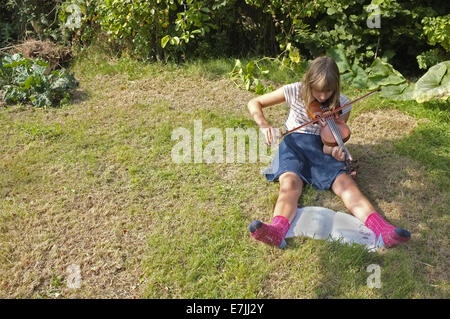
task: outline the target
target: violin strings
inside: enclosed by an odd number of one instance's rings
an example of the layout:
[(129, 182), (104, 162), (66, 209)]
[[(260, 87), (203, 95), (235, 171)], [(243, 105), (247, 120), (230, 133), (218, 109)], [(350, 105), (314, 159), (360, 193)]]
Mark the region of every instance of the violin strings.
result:
[(347, 161), (348, 158), (348, 152), (346, 148), (342, 139), (342, 137), (339, 130), (336, 125), (335, 121), (332, 119), (327, 119), (327, 124), (328, 124), (335, 139), (339, 147), (341, 147), (345, 153), (345, 157)]

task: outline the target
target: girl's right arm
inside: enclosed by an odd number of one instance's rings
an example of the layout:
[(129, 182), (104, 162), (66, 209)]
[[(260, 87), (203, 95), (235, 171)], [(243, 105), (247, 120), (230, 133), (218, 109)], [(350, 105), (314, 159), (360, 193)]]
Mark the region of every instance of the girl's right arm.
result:
[(272, 92), (254, 98), (249, 101), (247, 106), (249, 111), (255, 121), (260, 128), (265, 129), (265, 135), (267, 144), (271, 144), (275, 139), (273, 136), (273, 128), (268, 122), (264, 116), (262, 110), (263, 108), (279, 104), (285, 102), (285, 98), (284, 91), (283, 87), (280, 88)]
[(262, 109), (263, 108), (278, 104), (285, 102), (285, 98), (284, 91), (283, 87), (280, 88), (274, 91), (254, 98), (249, 101), (247, 106), (253, 118), (259, 127), (271, 127), (268, 123), (263, 114)]

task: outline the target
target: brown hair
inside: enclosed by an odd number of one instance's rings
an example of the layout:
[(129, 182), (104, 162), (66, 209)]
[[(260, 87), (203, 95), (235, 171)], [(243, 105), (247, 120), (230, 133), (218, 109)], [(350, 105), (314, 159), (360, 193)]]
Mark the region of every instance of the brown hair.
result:
[(312, 89), (319, 91), (333, 91), (333, 93), (329, 99), (328, 107), (332, 110), (340, 106), (340, 78), (338, 66), (331, 57), (323, 56), (313, 60), (308, 67), (306, 72), (303, 77), (300, 93), (300, 98), (307, 109), (313, 100)]

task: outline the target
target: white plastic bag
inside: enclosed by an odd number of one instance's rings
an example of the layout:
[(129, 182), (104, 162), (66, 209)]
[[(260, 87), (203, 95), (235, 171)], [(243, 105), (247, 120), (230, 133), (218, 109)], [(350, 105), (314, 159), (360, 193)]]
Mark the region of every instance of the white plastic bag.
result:
[(338, 212), (322, 207), (315, 207), (311, 206), (309, 207), (298, 208), (296, 216), (292, 222), (287, 234), (286, 238), (298, 236), (305, 236), (316, 239), (329, 240), (340, 240), (344, 243), (356, 243), (364, 246), (370, 251), (375, 251), (377, 248), (377, 239), (374, 233), (368, 228), (357, 218), (349, 214)]

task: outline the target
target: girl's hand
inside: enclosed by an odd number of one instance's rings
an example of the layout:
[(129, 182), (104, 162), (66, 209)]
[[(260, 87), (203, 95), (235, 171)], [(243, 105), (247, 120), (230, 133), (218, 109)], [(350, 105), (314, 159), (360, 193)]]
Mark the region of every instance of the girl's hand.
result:
[(276, 128), (269, 126), (267, 127), (261, 127), (260, 130), (260, 134), (264, 134), (265, 142), (266, 145), (270, 145), (273, 143), (277, 143), (278, 141), (281, 137), (281, 130), (280, 132), (279, 128)]
[(341, 161), (345, 161), (345, 153), (342, 148), (341, 148), (338, 146), (334, 146), (331, 151), (331, 154), (336, 160)]

